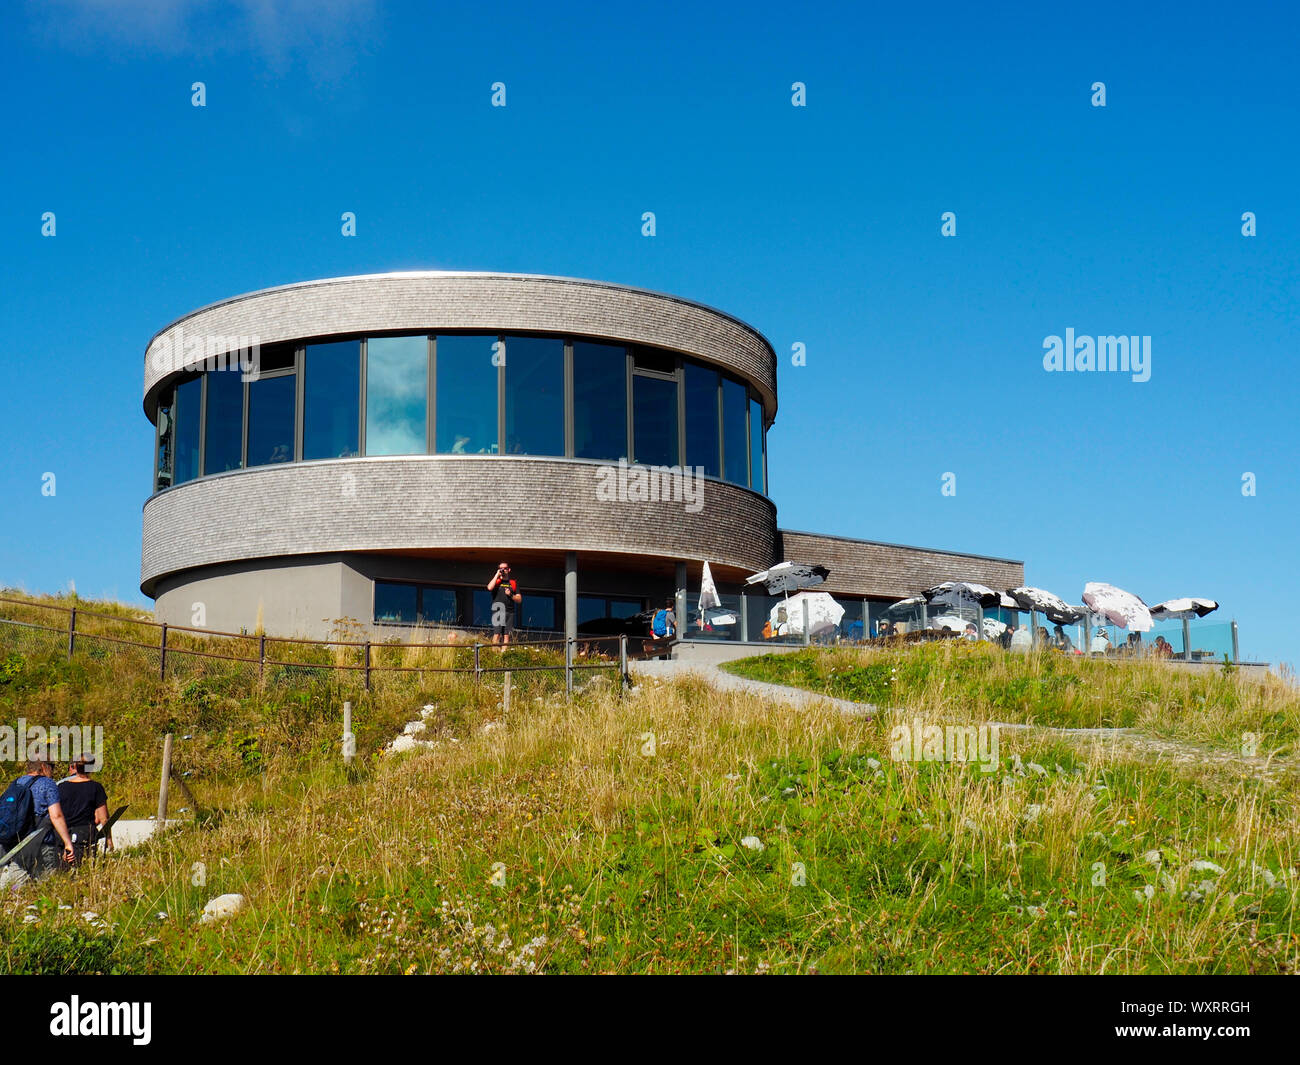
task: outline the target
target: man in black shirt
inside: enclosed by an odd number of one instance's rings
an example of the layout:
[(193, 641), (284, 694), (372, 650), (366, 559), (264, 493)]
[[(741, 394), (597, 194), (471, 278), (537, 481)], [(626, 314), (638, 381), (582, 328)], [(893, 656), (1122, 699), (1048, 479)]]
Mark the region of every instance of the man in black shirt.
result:
[[(94, 827), (106, 824), (108, 819), (107, 796), (104, 787), (87, 774), (85, 759), (71, 764), (71, 776), (58, 784), (59, 799), (73, 842), (74, 855), (73, 864), (78, 866), (89, 851), (94, 834)], [(108, 836), (106, 849), (112, 849), (112, 839)]]
[(508, 563), (502, 562), (487, 588), (493, 595), (491, 618), (494, 645), (499, 643), (508, 644), (515, 627), (516, 609), (523, 599), (515, 581), (511, 577), (511, 570)]

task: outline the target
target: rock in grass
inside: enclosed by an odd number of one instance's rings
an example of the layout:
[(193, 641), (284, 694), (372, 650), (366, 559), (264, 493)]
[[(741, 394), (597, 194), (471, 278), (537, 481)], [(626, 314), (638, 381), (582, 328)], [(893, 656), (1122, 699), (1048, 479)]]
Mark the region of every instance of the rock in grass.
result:
[(758, 837), (752, 835), (741, 838), (741, 845), (751, 850), (758, 851), (763, 851), (765, 846)]
[(199, 922), (208, 923), (226, 919), (244, 910), (247, 906), (247, 899), (243, 894), (235, 893), (228, 893), (213, 898), (206, 904)]

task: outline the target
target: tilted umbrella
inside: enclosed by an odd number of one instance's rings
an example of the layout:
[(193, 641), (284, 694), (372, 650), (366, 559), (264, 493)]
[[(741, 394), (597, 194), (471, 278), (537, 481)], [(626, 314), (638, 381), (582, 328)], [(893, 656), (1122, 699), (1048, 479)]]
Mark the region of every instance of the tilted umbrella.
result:
[(1215, 601), (1202, 598), (1191, 597), (1168, 600), (1149, 608), (1150, 616), (1156, 621), (1175, 620), (1188, 620), (1203, 617), (1217, 609), (1219, 604)]
[(807, 616), (808, 635), (817, 635), (834, 629), (843, 618), (845, 611), (828, 593), (801, 591), (774, 606), (769, 613), (769, 620), (775, 630), (780, 621), (780, 614), (785, 612), (788, 634), (804, 634), (805, 611)]
[(983, 634), (984, 638), (991, 641), (996, 640), (1004, 634), (1008, 625), (993, 617), (986, 616), (982, 620)]
[(913, 613), (926, 603), (924, 597), (916, 596), (899, 601), (893, 604), (886, 609), (885, 613), (891, 616), (901, 616)]
[(1109, 584), (1101, 582), (1087, 582), (1082, 599), (1092, 612), (1103, 616), (1114, 625), (1138, 632), (1148, 632), (1152, 627), (1152, 618), (1148, 607), (1138, 596)]
[(955, 606), (965, 603), (977, 605), (982, 608), (992, 608), (1000, 605), (1002, 595), (992, 589), (978, 583), (959, 581), (946, 581), (925, 590), (923, 594), (926, 600), (932, 604)]
[(1043, 589), (1027, 586), (1022, 586), (1008, 590), (1010, 596), (1021, 609), (1043, 614), (1054, 624), (1063, 625), (1077, 623), (1086, 612), (1082, 606), (1072, 606), (1056, 595)]
[(775, 595), (812, 587), (824, 582), (829, 575), (829, 569), (823, 565), (796, 563), (789, 561), (784, 561), (776, 565), (745, 578), (747, 586), (764, 582), (770, 594)]

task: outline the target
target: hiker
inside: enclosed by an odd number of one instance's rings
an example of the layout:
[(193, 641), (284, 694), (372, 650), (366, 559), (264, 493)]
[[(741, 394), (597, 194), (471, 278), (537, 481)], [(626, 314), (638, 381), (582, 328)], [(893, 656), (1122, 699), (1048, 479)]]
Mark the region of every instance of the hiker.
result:
[[(71, 763), (71, 776), (57, 785), (61, 809), (71, 834), (74, 850), (73, 866), (79, 865), (91, 850), (96, 839), (98, 828), (108, 823), (107, 793), (100, 783), (92, 779), (87, 771), (87, 760), (83, 758)], [(106, 837), (106, 850), (114, 849), (111, 834)]]
[[(24, 855), (18, 874), (6, 872), (5, 879), (17, 886), (27, 879), (39, 879), (60, 867), (60, 862), (71, 863), (74, 853), (70, 832), (60, 804), (58, 788), (53, 779), (53, 763), (40, 759), (27, 761), (25, 773), (12, 782), (0, 798), (0, 847), (7, 851), (16, 846), (48, 815), (51, 827), (30, 859)], [(62, 855), (57, 842), (62, 841)], [(17, 858), (11, 865), (19, 864)]]
[(511, 577), (511, 568), (507, 562), (502, 562), (491, 581), (487, 585), (488, 591), (494, 594), (491, 611), (492, 623), (492, 644), (508, 645), (515, 628), (516, 607), (523, 600), (515, 582)]
[(674, 598), (670, 596), (665, 601), (664, 607), (654, 613), (651, 623), (651, 635), (653, 640), (672, 640), (675, 635), (676, 622), (674, 608)]

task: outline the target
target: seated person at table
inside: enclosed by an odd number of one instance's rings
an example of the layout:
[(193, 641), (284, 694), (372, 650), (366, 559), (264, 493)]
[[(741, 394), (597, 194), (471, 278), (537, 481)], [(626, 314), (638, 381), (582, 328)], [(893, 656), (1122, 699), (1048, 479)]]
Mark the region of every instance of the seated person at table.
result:
[(1073, 646), (1072, 641), (1061, 625), (1054, 625), (1053, 636), (1053, 646), (1067, 653), (1073, 652)]
[(1154, 643), (1154, 652), (1157, 656), (1167, 658), (1172, 657), (1174, 653), (1172, 646), (1163, 636), (1157, 636)]
[(1104, 627), (1097, 627), (1089, 646), (1089, 652), (1095, 654), (1108, 652), (1111, 648), (1107, 632)]
[(1009, 649), (1017, 651), (1028, 651), (1031, 647), (1032, 642), (1030, 632), (1028, 626), (1015, 627), (1009, 642)]

